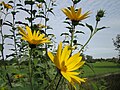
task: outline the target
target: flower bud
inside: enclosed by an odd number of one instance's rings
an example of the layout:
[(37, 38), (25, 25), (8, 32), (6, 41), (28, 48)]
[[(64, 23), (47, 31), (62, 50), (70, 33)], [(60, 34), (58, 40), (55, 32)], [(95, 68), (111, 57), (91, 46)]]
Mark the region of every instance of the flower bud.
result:
[(101, 10), (100, 9), (97, 13), (97, 16), (101, 18), (104, 17), (105, 11)]
[(105, 11), (103, 10), (99, 10), (97, 13), (96, 17), (96, 21), (100, 21), (101, 18), (104, 17)]

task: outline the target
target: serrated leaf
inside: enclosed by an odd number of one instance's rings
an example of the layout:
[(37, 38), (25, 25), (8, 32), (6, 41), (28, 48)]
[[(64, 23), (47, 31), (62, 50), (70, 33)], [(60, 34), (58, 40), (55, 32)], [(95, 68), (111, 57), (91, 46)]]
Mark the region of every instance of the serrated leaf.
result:
[(92, 26), (86, 23), (86, 25), (91, 31), (92, 33), (93, 31), (94, 30)]

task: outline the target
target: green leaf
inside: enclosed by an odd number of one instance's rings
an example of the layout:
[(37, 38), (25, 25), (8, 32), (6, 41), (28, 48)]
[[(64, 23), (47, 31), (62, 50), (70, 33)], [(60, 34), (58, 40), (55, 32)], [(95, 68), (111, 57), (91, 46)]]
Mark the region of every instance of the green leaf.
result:
[(97, 32), (99, 30), (101, 30), (109, 27), (100, 27), (102, 28), (97, 28)]
[(33, 62), (36, 67), (37, 65), (39, 60), (38, 59), (34, 59)]
[(40, 3), (45, 3), (45, 1), (43, 0), (35, 0)]
[(69, 37), (69, 34), (67, 33), (63, 33), (59, 36), (68, 35)]
[(85, 34), (83, 31), (77, 31), (74, 33), (80, 33)]
[(33, 1), (25, 1), (25, 5), (32, 5), (36, 3)]
[(66, 21), (62, 22), (70, 25), (70, 22)]
[(49, 12), (53, 14), (54, 15), (55, 15), (53, 11), (53, 8), (51, 8), (46, 11)]
[(29, 10), (25, 8), (19, 7), (21, 8), (16, 8), (22, 10), (28, 13), (29, 14), (30, 14)]
[(11, 0), (7, 3), (15, 3)]
[(69, 43), (69, 41), (63, 41), (63, 43)]
[(86, 23), (86, 25), (91, 31), (92, 33), (93, 31), (93, 27), (90, 25)]
[(65, 27), (71, 30), (72, 29), (74, 28), (71, 27)]
[(77, 24), (84, 27), (85, 25), (81, 23)]
[(9, 21), (7, 21), (3, 23), (3, 25), (7, 25), (11, 27), (12, 27), (12, 23)]
[(22, 4), (18, 4), (15, 6), (24, 6)]

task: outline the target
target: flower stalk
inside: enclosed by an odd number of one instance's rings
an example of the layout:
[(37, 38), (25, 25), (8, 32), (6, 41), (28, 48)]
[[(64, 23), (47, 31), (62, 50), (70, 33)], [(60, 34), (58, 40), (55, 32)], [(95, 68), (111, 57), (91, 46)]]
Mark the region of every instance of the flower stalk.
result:
[[(4, 50), (4, 40), (5, 40), (2, 27), (3, 26), (3, 22), (4, 22), (7, 15), (8, 14), (6, 14), (4, 19), (2, 23), (1, 24), (0, 29), (1, 27), (1, 31), (0, 32), (2, 41), (1, 42), (2, 47), (1, 54), (2, 58), (5, 71), (7, 70), (7, 67), (5, 63)], [(8, 83), (11, 88), (13, 87), (11, 82), (10, 77), (8, 73), (6, 73), (6, 78), (7, 76)], [(1, 20), (2, 20), (2, 19), (1, 18)]]
[(28, 67), (29, 71), (29, 78), (31, 89), (32, 90), (34, 90), (33, 85), (32, 81), (33, 83), (32, 71), (32, 64), (31, 66), (32, 62), (32, 48), (30, 48), (29, 53), (29, 63)]

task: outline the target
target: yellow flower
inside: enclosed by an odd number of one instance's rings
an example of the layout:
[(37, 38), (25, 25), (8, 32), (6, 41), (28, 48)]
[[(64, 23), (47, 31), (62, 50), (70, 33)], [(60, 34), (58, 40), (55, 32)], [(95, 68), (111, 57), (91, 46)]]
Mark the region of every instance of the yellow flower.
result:
[(14, 74), (14, 78), (18, 79), (19, 78), (23, 78), (23, 75), (19, 74), (15, 75)]
[(9, 4), (5, 4), (4, 0), (2, 3), (4, 6), (4, 8), (11, 9), (13, 7)]
[(45, 39), (45, 34), (40, 34), (40, 33), (38, 30), (37, 33), (35, 29), (33, 33), (32, 32), (30, 28), (31, 27), (26, 26), (26, 28), (27, 32), (26, 32), (20, 27), (17, 28), (21, 31), (19, 32), (22, 36), (23, 34), (22, 39), (29, 42), (30, 44), (35, 45), (46, 43), (50, 42), (46, 37)]
[(81, 14), (82, 8), (80, 8), (76, 11), (74, 7), (72, 6), (71, 5), (70, 9), (66, 8), (63, 8), (62, 10), (65, 15), (72, 21), (78, 21), (78, 22), (89, 17), (88, 15), (91, 13), (89, 11), (83, 14)]
[(53, 54), (50, 52), (48, 52), (48, 55), (51, 60), (56, 66), (60, 71), (60, 72), (63, 76), (65, 78), (75, 87), (75, 83), (81, 84), (81, 82), (85, 82), (85, 78), (81, 78), (77, 75), (81, 74), (79, 72), (75, 72), (75, 70), (76, 70), (82, 66), (85, 62), (86, 61), (82, 61), (82, 56), (80, 56), (80, 53), (77, 53), (70, 57), (71, 51), (70, 49), (69, 51), (69, 46), (65, 46), (62, 51), (62, 42), (60, 42), (59, 46), (58, 44), (58, 49), (56, 54), (54, 57)]

